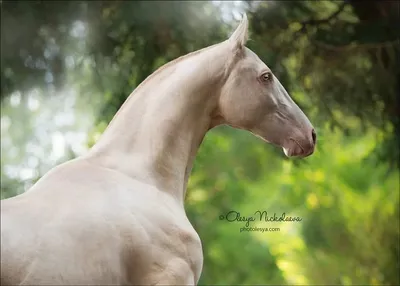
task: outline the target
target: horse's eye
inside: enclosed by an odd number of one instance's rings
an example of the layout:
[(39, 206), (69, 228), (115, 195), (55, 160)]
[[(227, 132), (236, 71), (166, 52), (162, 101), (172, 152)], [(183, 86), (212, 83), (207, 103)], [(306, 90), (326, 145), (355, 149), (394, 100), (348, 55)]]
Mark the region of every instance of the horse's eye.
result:
[(262, 77), (262, 80), (266, 82), (272, 80), (272, 74), (269, 72), (265, 72), (267, 73), (263, 73), (261, 79)]

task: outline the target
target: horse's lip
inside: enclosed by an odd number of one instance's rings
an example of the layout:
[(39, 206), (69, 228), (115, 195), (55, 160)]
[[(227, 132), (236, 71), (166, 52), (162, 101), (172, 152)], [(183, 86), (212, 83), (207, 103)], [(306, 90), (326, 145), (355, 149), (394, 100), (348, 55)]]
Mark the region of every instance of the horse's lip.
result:
[(298, 157), (302, 158), (308, 156), (301, 150), (300, 152), (298, 148), (283, 148), (285, 155), (290, 158), (291, 157)]
[(306, 151), (297, 141), (291, 138), (290, 138), (283, 148), (284, 152), (287, 157), (298, 157), (303, 158), (309, 156), (314, 153), (314, 148), (310, 148), (312, 149)]
[(270, 144), (274, 145), (278, 147), (282, 147), (286, 156), (289, 157), (296, 157), (303, 158), (311, 155), (314, 151), (314, 147), (309, 150), (306, 151), (300, 143), (296, 140), (292, 138), (290, 138), (283, 143), (284, 144), (280, 143), (269, 140), (264, 137), (259, 135), (252, 131), (251, 131), (255, 136)]

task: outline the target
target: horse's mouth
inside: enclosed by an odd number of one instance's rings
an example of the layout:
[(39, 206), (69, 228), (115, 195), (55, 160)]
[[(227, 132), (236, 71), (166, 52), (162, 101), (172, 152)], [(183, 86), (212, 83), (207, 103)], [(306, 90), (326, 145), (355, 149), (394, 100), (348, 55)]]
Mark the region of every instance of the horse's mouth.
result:
[(288, 157), (297, 157), (304, 158), (309, 156), (314, 153), (315, 146), (310, 144), (309, 148), (305, 148), (299, 143), (295, 140), (294, 139), (290, 139), (286, 145), (282, 147), (285, 155)]

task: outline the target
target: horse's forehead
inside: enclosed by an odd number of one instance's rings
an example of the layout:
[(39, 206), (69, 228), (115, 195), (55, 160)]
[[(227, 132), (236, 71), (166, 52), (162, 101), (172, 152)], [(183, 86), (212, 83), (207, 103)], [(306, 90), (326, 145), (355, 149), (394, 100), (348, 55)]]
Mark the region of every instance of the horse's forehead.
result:
[(260, 60), (257, 54), (255, 53), (250, 49), (246, 47), (245, 48), (245, 53), (246, 57), (251, 58), (255, 60)]
[(245, 55), (244, 60), (245, 58), (246, 65), (251, 65), (255, 67), (256, 68), (268, 68), (264, 62), (260, 59), (258, 55), (248, 48), (246, 47), (245, 51)]

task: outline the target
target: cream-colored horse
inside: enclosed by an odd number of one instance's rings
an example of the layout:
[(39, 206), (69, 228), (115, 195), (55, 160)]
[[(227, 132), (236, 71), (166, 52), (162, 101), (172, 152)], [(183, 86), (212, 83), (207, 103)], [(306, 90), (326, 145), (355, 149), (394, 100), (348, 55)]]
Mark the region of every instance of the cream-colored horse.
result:
[(61, 285), (125, 285), (129, 284), (174, 285), (192, 285), (197, 283), (201, 274), (203, 260), (201, 240), (185, 214), (184, 199), (188, 180), (196, 153), (207, 131), (221, 123), (250, 131), (268, 142), (283, 147), (287, 156), (307, 156), (313, 153), (316, 136), (312, 125), (267, 66), (246, 46), (248, 21), (245, 15), (234, 33), (228, 40), (182, 57), (165, 65), (145, 80), (133, 93), (118, 112), (100, 139), (86, 155), (60, 165), (48, 172), (26, 193), (1, 201), (1, 281), (3, 285), (38, 285), (42, 284)]

